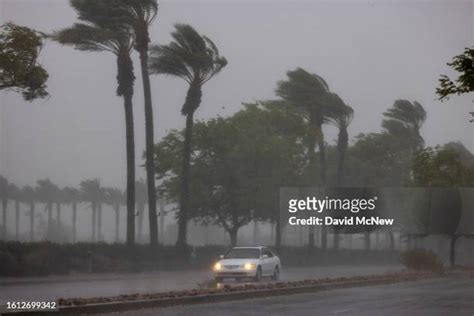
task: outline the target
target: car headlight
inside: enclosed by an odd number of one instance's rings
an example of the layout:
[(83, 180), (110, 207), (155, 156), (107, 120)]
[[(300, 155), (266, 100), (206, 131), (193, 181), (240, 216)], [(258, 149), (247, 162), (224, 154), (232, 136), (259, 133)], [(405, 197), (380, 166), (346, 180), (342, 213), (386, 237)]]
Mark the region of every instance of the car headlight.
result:
[(222, 267), (221, 263), (217, 262), (214, 266), (214, 270), (221, 270), (222, 268)]
[(255, 269), (256, 268), (256, 264), (251, 263), (247, 263), (244, 265), (244, 269), (249, 270)]

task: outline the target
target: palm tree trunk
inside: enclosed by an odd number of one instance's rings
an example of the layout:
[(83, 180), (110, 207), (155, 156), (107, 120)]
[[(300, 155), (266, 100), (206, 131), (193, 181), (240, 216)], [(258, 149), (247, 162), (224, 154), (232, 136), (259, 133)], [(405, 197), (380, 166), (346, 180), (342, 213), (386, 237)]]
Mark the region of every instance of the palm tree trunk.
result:
[(366, 251), (370, 250), (371, 246), (371, 237), (370, 232), (365, 232), (364, 235), (364, 244), (365, 244), (364, 248)]
[[(318, 128), (320, 132), (320, 136), (318, 144), (319, 152), (320, 177), (321, 183), (322, 186), (325, 187), (327, 182), (326, 179), (326, 159), (325, 144), (322, 129), (322, 122), (321, 122), (318, 127)], [(323, 225), (321, 231), (321, 248), (324, 252), (327, 248), (328, 238), (328, 231), (327, 226)]]
[[(312, 164), (315, 169), (316, 167), (316, 154), (315, 150), (316, 144), (316, 140), (315, 138), (311, 138), (309, 145), (308, 152), (311, 166)], [(308, 230), (308, 245), (311, 249), (315, 246), (314, 242), (315, 238), (315, 227), (309, 227)], [(302, 241), (300, 243), (302, 246)]]
[(180, 207), (178, 223), (178, 237), (176, 245), (178, 249), (184, 249), (187, 244), (187, 228), (188, 216), (190, 183), (190, 165), (191, 147), (191, 143), (193, 124), (193, 114), (191, 111), (186, 117), (186, 123), (184, 143), (182, 162), (181, 184)]
[(387, 231), (387, 232), (389, 239), (389, 248), (390, 250), (394, 250), (395, 248), (395, 242), (394, 233), (390, 230)]
[(348, 133), (346, 128), (345, 127), (341, 127), (339, 132), (338, 139), (337, 149), (338, 151), (337, 172), (337, 186), (339, 187), (344, 185), (344, 169), (345, 155), (347, 150), (348, 144)]
[(77, 214), (77, 204), (76, 202), (72, 202), (72, 242), (75, 243), (76, 241), (76, 232)]
[(318, 142), (319, 154), (320, 174), (321, 185), (324, 186), (325, 186), (327, 182), (326, 179), (326, 165), (325, 144), (324, 139), (322, 139)]
[(3, 198), (2, 201), (2, 223), (3, 227), (2, 232), (2, 239), (5, 240), (6, 240), (7, 234), (7, 206), (8, 202), (6, 198)]
[(124, 96), (125, 119), (126, 125), (126, 144), (127, 166), (127, 209), (126, 242), (128, 246), (134, 245), (135, 241), (135, 213), (134, 215), (135, 207), (135, 155), (134, 132), (133, 112), (132, 103), (132, 95), (129, 93)]
[(282, 245), (281, 225), (280, 219), (277, 219), (275, 225), (272, 222), (271, 227), (272, 231), (272, 235), (275, 234), (275, 247), (278, 249), (280, 249)]
[(58, 240), (59, 240), (61, 225), (61, 205), (58, 201), (58, 203), (56, 203), (56, 209), (57, 227), (57, 236), (56, 236)]
[(164, 243), (164, 218), (165, 214), (164, 205), (163, 199), (160, 204), (160, 227), (159, 232), (160, 236), (159, 240), (163, 245)]
[(333, 249), (337, 250), (339, 249), (340, 235), (338, 230), (334, 229), (333, 230)]
[(52, 209), (53, 207), (52, 202), (48, 202), (47, 207), (48, 227), (47, 225), (47, 240), (51, 240), (52, 219)]
[(258, 225), (258, 222), (255, 220), (254, 219), (253, 228), (252, 241), (254, 246), (258, 245), (257, 244)]
[(102, 204), (100, 201), (98, 204), (97, 213), (98, 217), (97, 224), (98, 227), (97, 232), (98, 241), (102, 241), (103, 238), (102, 233)]
[(20, 209), (20, 204), (19, 200), (15, 200), (15, 238), (18, 242), (19, 240), (19, 227)]
[(92, 215), (91, 220), (92, 218), (92, 241), (95, 242), (96, 240), (96, 203), (94, 202), (92, 202), (91, 209)]
[(34, 241), (34, 227), (35, 209), (35, 204), (36, 203), (32, 202), (30, 204), (30, 241)]
[(142, 77), (145, 103), (145, 118), (146, 140), (146, 163), (148, 203), (149, 213), (150, 239), (150, 246), (155, 247), (158, 242), (158, 230), (157, 221), (156, 200), (155, 177), (154, 154), (154, 142), (153, 111), (151, 94), (150, 81), (148, 70), (148, 49), (147, 45), (143, 45), (139, 51)]
[(144, 217), (145, 205), (141, 203), (139, 203), (137, 209), (138, 207), (138, 211), (137, 236), (138, 242), (141, 243), (143, 242), (143, 225)]
[(119, 234), (120, 216), (120, 204), (117, 203), (115, 206), (115, 242), (119, 243)]
[(308, 229), (308, 247), (310, 248), (314, 248), (315, 244), (315, 231), (316, 227), (314, 226), (309, 226)]

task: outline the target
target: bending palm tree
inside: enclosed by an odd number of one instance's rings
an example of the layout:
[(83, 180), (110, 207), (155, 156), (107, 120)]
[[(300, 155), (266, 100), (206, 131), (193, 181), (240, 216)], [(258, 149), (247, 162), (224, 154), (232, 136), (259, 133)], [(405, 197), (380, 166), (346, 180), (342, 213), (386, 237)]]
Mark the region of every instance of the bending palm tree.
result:
[(424, 141), (420, 133), (421, 126), (422, 126), (426, 119), (426, 112), (421, 104), (416, 101), (412, 103), (406, 100), (396, 100), (391, 108), (382, 114), (385, 118), (382, 123), (382, 127), (388, 132), (396, 136), (402, 137), (409, 140), (413, 143), (413, 148), (417, 149), (424, 146)]
[(217, 46), (208, 38), (199, 34), (190, 25), (180, 24), (175, 25), (176, 30), (171, 34), (174, 40), (167, 45), (160, 45), (152, 47), (151, 51), (150, 66), (151, 73), (170, 75), (184, 79), (189, 85), (185, 102), (180, 112), (186, 116), (186, 121), (184, 145), (182, 161), (180, 205), (177, 246), (178, 248), (185, 249), (187, 243), (186, 239), (190, 194), (189, 188), (190, 184), (190, 166), (191, 144), (193, 121), (193, 115), (201, 103), (202, 90), (202, 86), (225, 67), (227, 63), (226, 59), (220, 55)]
[[(328, 100), (329, 88), (326, 82), (318, 75), (312, 74), (301, 68), (297, 68), (296, 70), (287, 72), (288, 80), (279, 82), (275, 93), (290, 104), (298, 108), (305, 119), (313, 129), (313, 136), (309, 139), (308, 150), (310, 160), (314, 166), (316, 157), (315, 148), (317, 142), (319, 149), (319, 169), (320, 185), (326, 186), (326, 160), (324, 136), (322, 126), (326, 122), (329, 114), (328, 107)], [(321, 238), (321, 247), (324, 251), (327, 247), (327, 227), (322, 225)], [(309, 237), (309, 247), (314, 247), (314, 229), (310, 229)]]
[(132, 246), (135, 242), (135, 218), (134, 214), (135, 200), (135, 155), (134, 132), (132, 99), (133, 95), (133, 87), (135, 78), (133, 68), (133, 64), (130, 56), (134, 43), (134, 38), (132, 30), (127, 24), (116, 23), (113, 7), (114, 8), (118, 5), (118, 1), (74, 0), (70, 2), (79, 14), (79, 18), (87, 22), (86, 24), (76, 24), (69, 28), (56, 33), (54, 38), (61, 43), (67, 45), (71, 45), (80, 50), (91, 51), (105, 51), (113, 53), (117, 59), (117, 95), (123, 97), (125, 114), (126, 134), (127, 178), (127, 244)]
[(352, 121), (354, 114), (353, 108), (345, 104), (341, 98), (337, 94), (333, 93), (328, 93), (328, 113), (326, 120), (331, 123), (339, 129), (338, 137), (337, 142), (337, 152), (338, 154), (336, 182), (337, 186), (339, 187), (344, 185), (344, 167), (345, 157), (348, 147), (349, 137), (347, 129)]
[(150, 38), (149, 37), (149, 27), (156, 17), (158, 12), (158, 5), (157, 0), (122, 0), (117, 8), (117, 14), (134, 30), (135, 40), (135, 50), (139, 53), (144, 94), (145, 119), (146, 141), (146, 151), (145, 149), (148, 197), (150, 235), (150, 245), (153, 247), (157, 245), (158, 241), (157, 213), (156, 206), (155, 172), (154, 159), (153, 155), (154, 151), (154, 141), (153, 112), (151, 92), (150, 81), (148, 69), (148, 54)]

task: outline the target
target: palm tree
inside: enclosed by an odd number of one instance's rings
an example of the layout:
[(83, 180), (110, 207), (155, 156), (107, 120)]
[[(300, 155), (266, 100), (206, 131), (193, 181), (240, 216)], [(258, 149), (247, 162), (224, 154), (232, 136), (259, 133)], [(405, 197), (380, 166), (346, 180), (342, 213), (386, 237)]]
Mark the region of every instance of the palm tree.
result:
[(412, 103), (406, 100), (396, 100), (391, 108), (382, 114), (385, 118), (382, 123), (382, 127), (389, 133), (406, 139), (411, 141), (414, 149), (418, 149), (424, 146), (424, 141), (420, 133), (421, 126), (422, 126), (426, 119), (426, 112), (421, 104), (416, 101)]
[(158, 5), (157, 0), (122, 0), (118, 6), (116, 6), (117, 13), (122, 19), (128, 25), (134, 30), (135, 40), (135, 50), (139, 53), (144, 94), (145, 127), (146, 137), (146, 147), (145, 154), (146, 160), (145, 164), (147, 176), (148, 199), (150, 234), (150, 245), (153, 247), (157, 245), (158, 241), (155, 178), (155, 164), (153, 155), (154, 151), (154, 141), (153, 112), (151, 92), (150, 81), (148, 69), (148, 54), (150, 38), (149, 35), (149, 27), (156, 17), (158, 12)]
[(139, 242), (142, 242), (143, 234), (143, 223), (144, 217), (145, 205), (147, 202), (147, 187), (145, 181), (141, 178), (138, 182), (137, 180), (135, 186), (136, 190), (136, 194), (137, 220), (138, 225), (137, 230), (137, 238)]
[(62, 189), (58, 188), (58, 189), (55, 193), (56, 213), (56, 232), (57, 236), (56, 237), (58, 241), (61, 235), (61, 206), (65, 201), (64, 202), (64, 197)]
[[(328, 109), (332, 97), (329, 93), (329, 89), (328, 85), (324, 79), (316, 74), (312, 74), (301, 68), (296, 69), (287, 73), (288, 80), (278, 82), (277, 86), (276, 93), (279, 96), (289, 104), (297, 108), (305, 119), (313, 129), (313, 134), (308, 141), (308, 149), (311, 165), (315, 165), (316, 156), (315, 147), (318, 142), (319, 154), (319, 169), (320, 185), (326, 186), (326, 160), (324, 136), (322, 126), (327, 122), (327, 118), (331, 113)], [(327, 227), (322, 225), (321, 234), (321, 247), (324, 251), (327, 247)], [(308, 247), (314, 247), (314, 229), (310, 229)]]
[(19, 227), (20, 211), (21, 191), (15, 184), (11, 183), (10, 182), (8, 189), (9, 198), (14, 201), (15, 209), (15, 240), (19, 241)]
[(336, 183), (338, 187), (343, 186), (344, 184), (344, 166), (345, 158), (348, 147), (349, 137), (347, 129), (352, 121), (354, 114), (353, 108), (345, 104), (341, 98), (337, 94), (333, 93), (329, 93), (328, 98), (329, 102), (328, 109), (329, 115), (327, 115), (326, 120), (331, 123), (338, 128), (339, 132), (337, 142), (337, 154), (338, 158), (337, 167)]
[(76, 10), (79, 15), (79, 18), (87, 23), (76, 24), (69, 28), (56, 33), (54, 38), (61, 43), (67, 45), (71, 45), (80, 50), (99, 52), (105, 51), (110, 52), (116, 55), (117, 63), (117, 95), (122, 97), (124, 102), (126, 133), (127, 179), (127, 244), (131, 246), (135, 241), (135, 219), (134, 215), (135, 199), (135, 155), (134, 132), (132, 99), (134, 90), (133, 89), (135, 77), (133, 67), (133, 63), (130, 56), (135, 42), (132, 29), (128, 24), (118, 23), (113, 9), (119, 7), (119, 2), (107, 0), (98, 1), (92, 0), (72, 0), (71, 4)]
[(53, 201), (55, 200), (56, 192), (59, 190), (57, 186), (50, 181), (50, 179), (43, 179), (37, 181), (37, 187), (36, 189), (38, 200), (45, 204), (45, 211), (47, 211), (47, 227), (46, 240), (50, 240), (52, 236), (52, 215)]
[(81, 193), (83, 196), (84, 200), (91, 202), (91, 214), (92, 236), (92, 241), (97, 241), (97, 219), (98, 205), (102, 198), (102, 190), (99, 179), (94, 178), (96, 179), (92, 179), (81, 181), (80, 186)]
[(30, 207), (29, 218), (30, 216), (30, 241), (34, 241), (34, 229), (35, 207), (35, 203), (37, 198), (36, 191), (30, 186), (24, 186), (22, 189), (22, 196), (23, 202), (28, 204)]
[(6, 240), (7, 234), (7, 216), (8, 196), (8, 180), (4, 177), (0, 175), (0, 197), (2, 201), (2, 226), (3, 224), (2, 231), (2, 239)]
[(100, 188), (98, 200), (97, 205), (97, 232), (98, 240), (101, 241), (104, 239), (102, 232), (102, 218), (103, 220), (102, 213), (102, 207), (104, 202), (106, 202), (106, 192), (104, 188)]
[(202, 86), (227, 65), (227, 61), (224, 57), (220, 56), (217, 46), (208, 38), (199, 34), (194, 28), (189, 25), (183, 24), (175, 24), (175, 31), (171, 33), (173, 41), (167, 45), (159, 45), (152, 47), (151, 51), (150, 66), (151, 73), (169, 75), (181, 78), (187, 82), (189, 86), (184, 104), (181, 110), (182, 115), (186, 116), (185, 136), (182, 160), (180, 206), (178, 225), (178, 232), (177, 247), (185, 249), (187, 243), (186, 239), (190, 194), (189, 190), (190, 182), (190, 165), (191, 143), (194, 113), (201, 104)]
[(124, 195), (120, 189), (116, 188), (107, 188), (105, 189), (106, 195), (106, 203), (110, 205), (114, 208), (115, 214), (115, 242), (119, 242), (119, 238), (120, 234), (119, 230), (120, 222), (120, 206), (123, 202), (124, 198)]
[(81, 202), (81, 194), (79, 190), (75, 188), (71, 187), (66, 187), (61, 191), (63, 191), (64, 203), (69, 204), (71, 204), (72, 210), (72, 243), (76, 242), (76, 238), (77, 236), (76, 232), (77, 216), (77, 204)]
[[(396, 100), (393, 105), (393, 106), (383, 113), (384, 119), (382, 122), (382, 127), (390, 134), (405, 140), (411, 145), (409, 147), (412, 152), (423, 148), (424, 144), (424, 140), (420, 133), (420, 130), (426, 119), (426, 112), (421, 104), (415, 101), (412, 103), (407, 100)], [(390, 227), (387, 231), (390, 241), (389, 245), (390, 249), (394, 249), (394, 236)]]

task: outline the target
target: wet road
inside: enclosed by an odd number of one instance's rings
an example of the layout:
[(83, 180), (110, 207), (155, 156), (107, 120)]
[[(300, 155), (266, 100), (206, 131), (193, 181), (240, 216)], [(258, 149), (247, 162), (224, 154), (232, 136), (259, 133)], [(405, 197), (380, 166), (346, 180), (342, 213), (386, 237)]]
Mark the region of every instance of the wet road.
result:
[[(132, 274), (126, 274), (59, 276), (44, 278), (0, 278), (0, 305), (8, 301), (47, 300), (54, 300), (60, 297), (68, 298), (73, 297), (84, 297), (113, 296), (122, 294), (147, 293), (197, 288), (202, 284), (211, 279), (211, 274), (205, 270), (196, 271), (166, 271)], [(401, 266), (334, 266), (336, 267), (282, 268), (281, 281), (298, 280), (313, 278), (378, 274), (386, 272), (392, 272), (400, 270)], [(234, 281), (227, 282), (236, 284)]]
[(277, 316), (289, 315), (294, 316), (319, 315), (370, 315), (437, 316), (474, 316), (474, 278), (459, 278), (440, 279), (367, 287), (352, 288), (315, 293), (291, 295), (211, 304), (181, 306), (159, 309), (150, 309), (125, 313), (114, 313), (118, 316), (140, 315), (145, 316), (159, 315), (174, 316), (212, 316), (216, 315), (227, 316), (241, 315), (254, 316), (266, 315)]

